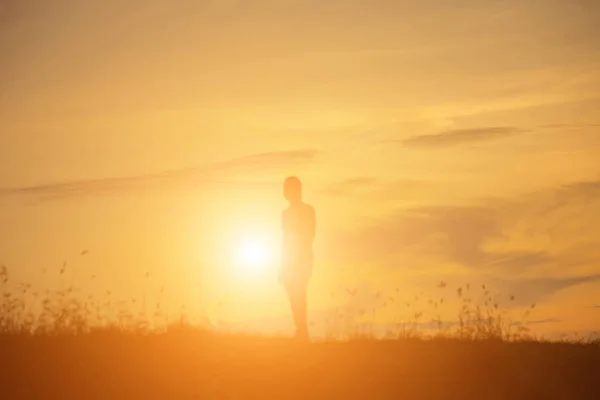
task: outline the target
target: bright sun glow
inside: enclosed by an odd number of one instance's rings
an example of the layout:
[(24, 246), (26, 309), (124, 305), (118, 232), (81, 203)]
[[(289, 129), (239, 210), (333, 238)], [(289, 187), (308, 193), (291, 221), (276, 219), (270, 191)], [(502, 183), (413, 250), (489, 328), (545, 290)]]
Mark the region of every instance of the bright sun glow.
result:
[(238, 265), (244, 270), (250, 272), (256, 272), (265, 269), (270, 258), (269, 249), (265, 242), (258, 239), (244, 239), (239, 241), (236, 249)]

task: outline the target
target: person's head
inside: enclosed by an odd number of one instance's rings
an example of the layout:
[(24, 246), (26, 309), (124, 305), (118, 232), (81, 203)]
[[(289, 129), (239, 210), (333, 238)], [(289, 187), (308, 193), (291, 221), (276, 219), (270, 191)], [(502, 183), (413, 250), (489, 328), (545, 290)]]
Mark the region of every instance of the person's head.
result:
[(302, 201), (302, 186), (300, 181), (296, 176), (292, 176), (287, 178), (284, 182), (284, 195), (285, 199), (291, 203), (298, 203)]

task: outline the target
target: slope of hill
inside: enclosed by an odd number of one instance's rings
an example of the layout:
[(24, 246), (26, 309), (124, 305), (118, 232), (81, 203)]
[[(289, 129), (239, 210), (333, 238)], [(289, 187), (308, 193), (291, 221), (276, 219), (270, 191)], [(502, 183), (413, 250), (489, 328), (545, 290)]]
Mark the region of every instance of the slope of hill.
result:
[(377, 398), (444, 399), (600, 399), (600, 346), (596, 343), (561, 343), (480, 341), (449, 339), (360, 340), (345, 342), (296, 343), (288, 339), (217, 335), (194, 330), (180, 330), (159, 334), (142, 335), (116, 332), (91, 333), (78, 336), (66, 335), (44, 336), (7, 335), (0, 338), (0, 352), (5, 370), (0, 379), (1, 399), (245, 399), (253, 398), (296, 399), (373, 399)]

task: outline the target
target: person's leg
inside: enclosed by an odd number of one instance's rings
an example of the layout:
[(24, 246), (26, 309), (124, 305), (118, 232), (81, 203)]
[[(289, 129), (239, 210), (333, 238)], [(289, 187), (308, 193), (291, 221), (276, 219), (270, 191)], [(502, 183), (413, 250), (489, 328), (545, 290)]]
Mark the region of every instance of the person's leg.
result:
[(297, 298), (295, 285), (291, 282), (288, 282), (285, 287), (288, 298), (290, 304), (290, 308), (292, 312), (293, 322), (297, 334), (298, 328), (298, 313)]
[(298, 336), (304, 339), (308, 338), (307, 310), (307, 284), (299, 285), (297, 296), (297, 328)]
[(286, 289), (288, 296), (293, 317), (295, 329), (295, 336), (298, 338), (305, 338), (307, 335), (306, 312), (306, 294), (302, 284), (296, 280), (286, 285)]

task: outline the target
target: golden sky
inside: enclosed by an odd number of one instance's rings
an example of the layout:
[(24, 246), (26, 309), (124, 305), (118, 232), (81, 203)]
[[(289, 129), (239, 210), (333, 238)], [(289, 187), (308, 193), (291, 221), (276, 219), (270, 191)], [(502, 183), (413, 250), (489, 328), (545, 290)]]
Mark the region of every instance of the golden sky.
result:
[[(485, 282), (504, 294), (515, 294), (518, 308), (536, 302), (539, 328), (549, 331), (600, 330), (600, 40), (600, 4), (596, 0), (448, 1), (363, 0), (147, 1), (3, 0), (0, 4), (0, 262), (8, 265), (14, 279), (43, 286), (59, 282), (55, 272), (66, 258), (77, 285), (88, 291), (113, 290), (127, 297), (168, 287), (174, 301), (192, 308), (221, 301), (229, 309), (213, 312), (228, 318), (269, 319), (288, 313), (283, 292), (270, 274), (244, 278), (230, 264), (232, 247), (239, 236), (265, 238), (277, 249), (280, 211), (285, 207), (280, 186), (285, 176), (296, 173), (305, 183), (305, 199), (317, 208), (317, 265), (311, 289), (313, 315), (323, 315), (344, 301), (330, 293), (356, 287), (364, 294), (428, 292), (443, 280), (452, 288)], [(77, 256), (83, 248), (91, 251), (84, 259)]]

